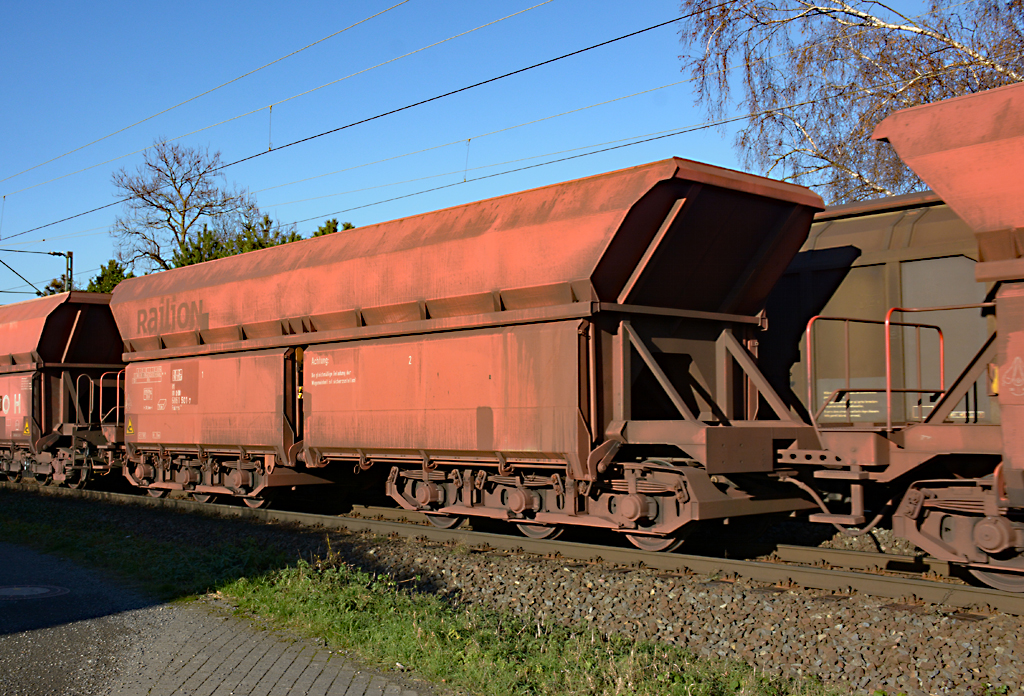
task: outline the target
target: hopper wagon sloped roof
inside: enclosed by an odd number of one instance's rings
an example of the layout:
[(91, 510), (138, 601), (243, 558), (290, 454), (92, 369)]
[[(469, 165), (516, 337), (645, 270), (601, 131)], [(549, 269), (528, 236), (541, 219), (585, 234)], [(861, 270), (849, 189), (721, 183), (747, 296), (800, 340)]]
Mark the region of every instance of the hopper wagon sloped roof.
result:
[(120, 341), (108, 308), (111, 295), (97, 293), (72, 292), (52, 295), (0, 306), (0, 367), (9, 366), (7, 371), (24, 365), (27, 370), (43, 363), (88, 363), (115, 364), (120, 362)]
[(712, 312), (757, 313), (771, 287), (803, 242), (815, 211), (822, 209), (821, 198), (803, 187), (675, 158), (517, 193), (123, 281), (115, 290), (111, 305), (128, 352), (139, 358), (187, 353), (198, 345), (250, 342), (252, 347), (289, 334), (345, 330), (406, 322), (442, 320), (582, 302), (604, 302)]
[(1024, 181), (1024, 83), (1011, 85), (901, 110), (890, 115), (877, 126), (872, 137), (890, 142), (903, 161), (943, 199), (976, 233), (984, 261), (1011, 260), (1024, 255), (1024, 199), (1021, 186)]

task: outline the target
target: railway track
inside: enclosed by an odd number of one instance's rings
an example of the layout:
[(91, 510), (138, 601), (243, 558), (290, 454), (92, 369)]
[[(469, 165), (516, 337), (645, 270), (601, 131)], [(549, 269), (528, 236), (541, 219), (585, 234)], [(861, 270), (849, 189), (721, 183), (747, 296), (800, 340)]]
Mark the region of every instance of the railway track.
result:
[(398, 509), (357, 506), (347, 516), (340, 516), (205, 503), (180, 498), (154, 498), (128, 494), (0, 482), (0, 488), (149, 507), (197, 512), (220, 517), (295, 524), (315, 528), (334, 529), (427, 540), (440, 543), (461, 543), (477, 551), (519, 552), (583, 563), (605, 563), (623, 567), (641, 567), (667, 574), (694, 574), (722, 578), (742, 578), (786, 589), (796, 586), (841, 593), (854, 592), (910, 603), (917, 602), (942, 605), (961, 610), (986, 610), (1024, 616), (1024, 595), (928, 578), (924, 575), (949, 575), (949, 564), (925, 557), (783, 545), (778, 546), (771, 560), (741, 560), (674, 553), (649, 552), (611, 546), (536, 539), (462, 529), (441, 529), (430, 524), (422, 514)]

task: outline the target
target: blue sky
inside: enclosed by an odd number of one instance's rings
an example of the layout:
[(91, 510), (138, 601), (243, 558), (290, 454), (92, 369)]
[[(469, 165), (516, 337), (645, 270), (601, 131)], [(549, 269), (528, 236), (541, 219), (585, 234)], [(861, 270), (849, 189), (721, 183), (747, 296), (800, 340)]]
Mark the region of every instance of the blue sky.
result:
[[(227, 163), (425, 99), (677, 17), (676, 0), (477, 0), (411, 0), (388, 10), (401, 0), (354, 0), (349, 2), (251, 3), (174, 2), (6, 3), (0, 34), (0, 195), (4, 195), (0, 248), (74, 251), (76, 280), (84, 285), (115, 252), (108, 230), (118, 209), (113, 207), (33, 231), (29, 230), (115, 201), (111, 173), (142, 162), (140, 151), (160, 136), (220, 151)], [(739, 168), (730, 132), (708, 129), (475, 181), (479, 177), (597, 150), (647, 135), (697, 125), (705, 121), (689, 87), (680, 69), (679, 22), (475, 89), (256, 158), (225, 170), (227, 181), (253, 191), (262, 210), (308, 235), (329, 216), (363, 225), (674, 156)], [(63, 258), (0, 251), (0, 257), (40, 287), (63, 270)], [(250, 75), (126, 130), (121, 130), (385, 10), (380, 15)], [(14, 274), (0, 266), (0, 291), (28, 290)], [(403, 58), (399, 56), (476, 28), (467, 34)], [(19, 301), (32, 295), (3, 294), (0, 303)], [(452, 183), (439, 191), (408, 195)]]

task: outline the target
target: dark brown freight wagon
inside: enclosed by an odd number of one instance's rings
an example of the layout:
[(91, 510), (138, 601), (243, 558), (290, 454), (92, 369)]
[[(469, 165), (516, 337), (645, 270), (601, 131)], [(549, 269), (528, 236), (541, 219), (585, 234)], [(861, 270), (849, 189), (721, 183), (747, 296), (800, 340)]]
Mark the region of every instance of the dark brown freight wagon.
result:
[[(992, 284), (977, 281), (974, 272), (980, 256), (973, 229), (933, 192), (928, 191), (831, 207), (817, 214), (806, 243), (771, 293), (767, 304), (768, 328), (761, 337), (759, 364), (777, 390), (801, 401), (823, 426), (887, 420), (884, 321), (892, 307), (920, 308), (983, 304)], [(939, 380), (939, 344), (936, 330), (891, 329), (890, 375), (894, 388), (916, 390), (919, 373), (925, 387), (952, 383), (996, 327), (992, 311), (974, 308), (894, 314), (892, 320), (939, 327), (943, 340), (944, 375)], [(982, 379), (967, 392), (949, 414), (953, 420), (966, 423), (999, 423), (998, 403)], [(893, 397), (893, 422), (910, 422), (927, 417), (937, 401), (929, 395), (907, 390)], [(809, 320), (821, 316), (812, 326), (814, 355), (810, 365), (806, 359), (805, 334)], [(871, 389), (831, 402), (828, 398), (848, 385), (855, 389)], [(808, 389), (808, 367), (813, 371)]]
[(14, 481), (27, 474), (41, 481), (63, 482), (74, 487), (82, 486), (93, 472), (105, 473), (120, 464), (118, 422), (121, 415), (119, 396), (122, 345), (109, 308), (110, 295), (73, 292), (45, 297), (0, 307), (0, 474)]
[(672, 159), (125, 281), (117, 288), (111, 305), (126, 345), (128, 477), (151, 492), (178, 488), (202, 494), (230, 492), (258, 505), (269, 487), (315, 481), (309, 470), (341, 461), (356, 469), (389, 466), (388, 492), (401, 506), (429, 513), (443, 526), (466, 514), (507, 519), (533, 535), (552, 535), (563, 525), (599, 526), (624, 532), (642, 548), (666, 548), (690, 520), (808, 508), (809, 504), (793, 486), (772, 486), (776, 448), (818, 448), (815, 431), (794, 415), (754, 365), (765, 297), (805, 239), (820, 198), (803, 188), (679, 159)]

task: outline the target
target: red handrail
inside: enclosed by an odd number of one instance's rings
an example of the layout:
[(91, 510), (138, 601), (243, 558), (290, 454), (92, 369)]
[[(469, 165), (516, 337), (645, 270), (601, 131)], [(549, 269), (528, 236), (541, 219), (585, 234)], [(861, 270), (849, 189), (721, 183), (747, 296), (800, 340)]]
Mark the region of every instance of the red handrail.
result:
[[(117, 372), (110, 371), (101, 374), (100, 379), (100, 388), (99, 411), (100, 423), (102, 424), (111, 411), (115, 416), (115, 426), (120, 426), (121, 394), (122, 392), (121, 381), (125, 371), (121, 370)], [(116, 397), (116, 401), (114, 407), (104, 414), (103, 407), (103, 386), (104, 378), (108, 375), (116, 375), (115, 385)]]
[[(850, 383), (850, 355), (849, 324), (854, 323), (880, 325), (885, 327), (886, 334), (885, 347), (886, 373), (886, 393), (887, 430), (892, 431), (892, 395), (894, 391), (902, 393), (942, 393), (944, 389), (944, 337), (940, 326), (934, 325), (891, 321), (892, 309), (887, 313), (885, 321), (847, 317), (833, 317), (817, 315), (808, 320), (805, 338), (807, 352), (808, 410), (813, 413), (814, 403), (813, 341), (813, 325), (819, 321), (844, 321), (844, 366), (846, 387), (843, 393), (860, 392), (866, 393), (883, 391), (876, 389), (852, 389)], [(918, 389), (914, 390), (907, 389), (893, 390), (891, 380), (891, 326), (900, 326), (918, 329), (918, 361), (919, 371)], [(921, 355), (920, 332), (921, 328), (932, 329), (937, 332), (940, 343), (940, 390), (925, 390), (921, 388), (920, 371)], [(819, 414), (815, 413), (813, 417), (816, 422)], [(915, 311), (929, 311), (923, 309)]]
[[(842, 392), (875, 392), (881, 390), (869, 389), (852, 390), (850, 386), (850, 357), (849, 324), (854, 323), (876, 324), (885, 325), (886, 396), (887, 431), (892, 431), (892, 393), (945, 393), (945, 363), (944, 336), (941, 328), (936, 325), (893, 322), (891, 318), (894, 312), (927, 312), (996, 307), (994, 302), (981, 303), (918, 308), (894, 307), (888, 310), (884, 321), (843, 317), (830, 317), (818, 315), (808, 321), (806, 333), (808, 392), (808, 409), (812, 412), (814, 404), (813, 356), (812, 327), (816, 321), (844, 321), (844, 363), (846, 387)], [(891, 326), (915, 327), (918, 353), (917, 365), (918, 377), (918, 389), (892, 389), (891, 335)], [(939, 338), (940, 376), (940, 390), (922, 390), (921, 385), (921, 350), (920, 331), (923, 327), (936, 330)], [(830, 398), (818, 413), (813, 416), (815, 421), (833, 399)]]

